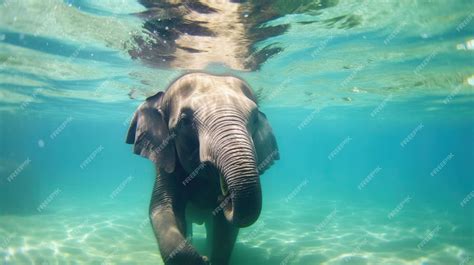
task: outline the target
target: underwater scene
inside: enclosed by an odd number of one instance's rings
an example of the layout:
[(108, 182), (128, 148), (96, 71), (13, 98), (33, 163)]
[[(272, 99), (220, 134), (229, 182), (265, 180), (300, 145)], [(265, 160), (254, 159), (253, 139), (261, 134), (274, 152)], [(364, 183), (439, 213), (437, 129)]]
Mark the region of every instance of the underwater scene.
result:
[[(332, 265), (474, 265), (474, 1), (467, 0), (161, 0), (0, 0), (0, 265), (25, 264), (131, 264)], [(242, 193), (232, 193), (239, 188), (216, 161), (218, 171), (214, 184), (219, 194), (218, 207), (211, 214), (230, 220), (240, 228), (234, 245), (217, 240), (214, 253), (206, 240), (207, 229), (203, 222), (173, 226), (163, 220), (167, 212), (152, 212), (155, 195), (156, 162), (163, 177), (169, 172), (163, 161), (175, 156), (173, 167), (181, 166), (190, 178), (183, 181), (183, 186), (207, 182), (199, 167), (187, 171), (184, 162), (175, 160), (195, 155), (184, 151), (162, 158), (168, 149), (183, 138), (180, 134), (160, 142), (160, 153), (151, 157), (138, 142), (142, 119), (133, 115), (153, 99), (171, 100), (167, 88), (184, 74), (196, 72), (238, 77), (242, 91), (247, 86), (254, 92), (241, 100), (254, 108), (244, 116), (257, 115), (257, 133), (244, 137), (254, 152), (250, 157), (265, 168), (255, 180), (262, 199), (244, 201)], [(210, 151), (202, 147), (218, 141), (219, 134), (206, 133), (192, 120), (186, 132), (198, 130), (200, 159), (209, 159), (233, 148), (223, 145)], [(198, 263), (172, 259), (190, 248), (204, 258)], [(259, 125), (264, 119), (274, 140), (258, 145)], [(163, 247), (176, 239), (165, 235), (179, 229), (193, 234), (168, 249)], [(224, 86), (212, 85), (215, 98), (225, 95), (232, 106), (240, 106)], [(209, 93), (203, 92), (191, 105), (211, 109), (216, 106), (204, 102)], [(215, 253), (231, 249), (228, 262), (220, 262)], [(270, 154), (273, 161), (262, 161), (261, 151), (275, 145)], [(207, 186), (192, 193), (199, 199), (209, 194)], [(256, 214), (238, 221), (238, 215), (255, 208)], [(225, 119), (233, 116), (222, 111), (220, 115)], [(232, 202), (224, 206), (227, 194)], [(245, 161), (232, 168), (245, 167)]]

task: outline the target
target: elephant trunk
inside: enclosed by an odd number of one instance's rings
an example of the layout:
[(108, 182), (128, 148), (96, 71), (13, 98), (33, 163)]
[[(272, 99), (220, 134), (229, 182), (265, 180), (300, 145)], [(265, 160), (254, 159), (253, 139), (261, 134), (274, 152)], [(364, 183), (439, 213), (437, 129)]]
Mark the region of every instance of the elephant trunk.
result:
[(209, 158), (216, 166), (220, 174), (220, 182), (223, 195), (228, 195), (220, 205), (227, 220), (232, 224), (238, 227), (245, 227), (254, 223), (260, 215), (262, 204), (262, 198), (260, 182), (256, 162), (256, 158), (252, 140), (247, 130), (245, 120), (242, 115), (233, 111), (219, 111), (219, 118), (213, 119), (208, 125), (208, 134), (207, 138), (209, 142)]
[(260, 215), (262, 204), (262, 199), (260, 182), (252, 149), (250, 143), (243, 143), (238, 142), (229, 145), (232, 146), (219, 158), (217, 163), (218, 167), (222, 173), (223, 180), (221, 183), (224, 193), (229, 193), (230, 196), (222, 207), (226, 218), (229, 222), (238, 227), (245, 227), (254, 223)]

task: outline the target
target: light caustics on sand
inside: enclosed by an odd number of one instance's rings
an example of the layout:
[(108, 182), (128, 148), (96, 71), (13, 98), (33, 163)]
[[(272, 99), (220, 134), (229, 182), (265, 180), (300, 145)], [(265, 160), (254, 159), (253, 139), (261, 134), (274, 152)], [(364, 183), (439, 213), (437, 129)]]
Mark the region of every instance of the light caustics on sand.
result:
[[(287, 259), (289, 264), (321, 264), (327, 265), (346, 264), (401, 264), (405, 265), (434, 264), (457, 264), (472, 253), (472, 249), (463, 248), (469, 244), (469, 238), (462, 238), (469, 221), (466, 216), (455, 216), (438, 221), (436, 228), (431, 220), (444, 213), (418, 207), (389, 220), (387, 216), (387, 210), (374, 205), (348, 205), (341, 201), (326, 201), (314, 202), (307, 200), (295, 199), (289, 203), (280, 201), (267, 203), (267, 208), (255, 225), (242, 231), (233, 256), (234, 264), (243, 264), (251, 258), (255, 265), (270, 264), (278, 264)], [(26, 262), (48, 262), (48, 264), (61, 264), (73, 260), (78, 264), (135, 262), (139, 260), (141, 264), (162, 264), (146, 213), (138, 210), (114, 211), (106, 206), (94, 213), (90, 213), (79, 216), (74, 213), (74, 209), (65, 209), (58, 207), (51, 214), (0, 218), (0, 238), (4, 238), (7, 247), (0, 250), (0, 256), (5, 264), (18, 264)], [(203, 226), (195, 226), (193, 239), (198, 249), (206, 252), (205, 233)]]

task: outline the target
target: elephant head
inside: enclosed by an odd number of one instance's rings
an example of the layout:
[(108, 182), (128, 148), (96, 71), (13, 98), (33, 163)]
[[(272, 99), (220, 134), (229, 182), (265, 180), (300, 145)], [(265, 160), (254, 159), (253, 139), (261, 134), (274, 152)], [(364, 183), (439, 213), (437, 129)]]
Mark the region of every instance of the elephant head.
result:
[(137, 110), (131, 124), (126, 142), (134, 145), (134, 152), (153, 161), (161, 171), (172, 174), (180, 168), (189, 174), (204, 163), (213, 167), (217, 173), (215, 177), (220, 184), (222, 195), (228, 199), (222, 210), (227, 220), (236, 227), (245, 227), (255, 222), (261, 211), (262, 195), (259, 177), (279, 156), (275, 137), (265, 115), (258, 110), (256, 98), (247, 84), (240, 79), (230, 76), (218, 76), (201, 73), (191, 73), (183, 76), (174, 81), (167, 90), (148, 98)]

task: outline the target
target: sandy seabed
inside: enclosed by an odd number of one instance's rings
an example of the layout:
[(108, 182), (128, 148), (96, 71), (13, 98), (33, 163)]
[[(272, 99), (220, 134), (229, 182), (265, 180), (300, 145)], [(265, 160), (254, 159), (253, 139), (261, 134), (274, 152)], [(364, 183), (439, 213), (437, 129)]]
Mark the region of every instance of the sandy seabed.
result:
[[(319, 264), (329, 265), (346, 264), (374, 265), (379, 264), (408, 265), (424, 265), (471, 264), (474, 253), (474, 246), (472, 216), (453, 216), (441, 211), (425, 208), (413, 209), (403, 209), (391, 218), (387, 217), (390, 211), (369, 205), (356, 205), (340, 202), (293, 200), (289, 202), (277, 201), (265, 204), (261, 217), (253, 226), (241, 230), (233, 254), (231, 264), (253, 264), (257, 265), (294, 264), (310, 265)], [(69, 207), (52, 207), (46, 213), (31, 215), (0, 215), (0, 260), (4, 265), (17, 264), (38, 264), (42, 265), (65, 264), (163, 264), (146, 213), (147, 209), (140, 207), (123, 207), (119, 209), (105, 205), (100, 205), (86, 211)], [(203, 226), (195, 226), (193, 242), (199, 251), (205, 252), (205, 231)]]

